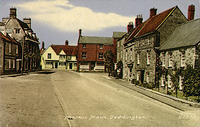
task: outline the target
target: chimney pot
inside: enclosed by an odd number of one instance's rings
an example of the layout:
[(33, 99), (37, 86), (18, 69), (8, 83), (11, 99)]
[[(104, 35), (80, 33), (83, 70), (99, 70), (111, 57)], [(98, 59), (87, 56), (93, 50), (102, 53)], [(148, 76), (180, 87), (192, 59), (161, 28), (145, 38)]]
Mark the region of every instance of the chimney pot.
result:
[(194, 19), (195, 10), (195, 6), (193, 5), (189, 5), (188, 10), (188, 19), (189, 21)]
[(156, 15), (157, 13), (157, 9), (155, 8), (151, 8), (150, 11), (150, 18)]

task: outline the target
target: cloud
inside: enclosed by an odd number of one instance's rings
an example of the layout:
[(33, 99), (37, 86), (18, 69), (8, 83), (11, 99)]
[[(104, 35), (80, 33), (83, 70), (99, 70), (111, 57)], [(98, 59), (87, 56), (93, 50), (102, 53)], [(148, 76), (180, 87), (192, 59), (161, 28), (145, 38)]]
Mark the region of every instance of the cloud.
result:
[(30, 12), (29, 18), (30, 17), (39, 22), (43, 23), (60, 30), (63, 31), (72, 32), (76, 31), (81, 28), (87, 31), (99, 31), (109, 27), (124, 26), (128, 25), (126, 24), (134, 18), (132, 17), (128, 17), (120, 15), (115, 13), (111, 13), (95, 12), (89, 8), (77, 6), (70, 4), (69, 0), (36, 0), (34, 1), (21, 3), (16, 5), (16, 7), (17, 7), (24, 11)]

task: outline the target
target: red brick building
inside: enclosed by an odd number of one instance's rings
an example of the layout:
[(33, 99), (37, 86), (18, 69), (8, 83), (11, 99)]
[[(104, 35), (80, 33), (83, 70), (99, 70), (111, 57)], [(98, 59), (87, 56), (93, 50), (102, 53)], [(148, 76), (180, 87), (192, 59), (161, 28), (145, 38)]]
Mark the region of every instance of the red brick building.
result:
[(104, 71), (104, 54), (107, 50), (111, 50), (115, 55), (114, 45), (113, 42), (113, 38), (111, 37), (104, 37), (86, 36), (82, 36), (81, 31), (80, 29), (79, 31), (78, 48), (78, 64), (77, 71)]

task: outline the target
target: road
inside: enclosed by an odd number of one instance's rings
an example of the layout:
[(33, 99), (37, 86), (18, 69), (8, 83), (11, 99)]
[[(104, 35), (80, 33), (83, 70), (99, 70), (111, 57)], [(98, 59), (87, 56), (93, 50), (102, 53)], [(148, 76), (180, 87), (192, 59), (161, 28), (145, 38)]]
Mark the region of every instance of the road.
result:
[(119, 85), (118, 83), (114, 82), (103, 73), (87, 73), (65, 72), (58, 72), (53, 74), (52, 75), (51, 80), (53, 83), (59, 94), (60, 100), (63, 101), (63, 106), (66, 112), (66, 118), (70, 124), (74, 127), (138, 127), (199, 127), (200, 120), (198, 116), (200, 111), (191, 111), (183, 112), (168, 106), (134, 91)]
[(23, 76), (0, 78), (0, 127), (74, 127), (170, 127), (199, 127), (200, 122), (199, 121), (200, 111), (196, 109), (184, 112), (173, 108), (143, 95), (118, 84), (127, 82), (117, 81), (111, 78), (107, 77), (107, 75), (103, 73), (81, 73), (73, 72), (57, 71), (56, 73), (50, 74), (31, 74)]

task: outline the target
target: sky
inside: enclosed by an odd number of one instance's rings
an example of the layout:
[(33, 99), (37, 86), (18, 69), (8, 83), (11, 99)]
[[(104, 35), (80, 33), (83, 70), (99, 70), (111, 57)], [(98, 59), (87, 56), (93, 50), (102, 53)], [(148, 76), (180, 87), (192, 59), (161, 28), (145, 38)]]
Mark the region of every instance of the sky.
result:
[(149, 13), (150, 8), (157, 8), (157, 13), (159, 13), (175, 6), (178, 6), (185, 16), (187, 17), (188, 6), (192, 4), (195, 5), (195, 19), (200, 18), (200, 0), (0, 0), (0, 18), (7, 17), (9, 16), (9, 8), (13, 7), (17, 8), (17, 18), (23, 20), (23, 18), (31, 18), (32, 22), (31, 26), (33, 30), (37, 35), (40, 42), (44, 41), (46, 48), (52, 44), (64, 45), (66, 40), (68, 40), (70, 45), (76, 45), (78, 40), (78, 33), (79, 29), (82, 29), (82, 36), (95, 36), (112, 37), (113, 31), (123, 32), (127, 32), (127, 25), (130, 21), (135, 22), (135, 17), (140, 14), (142, 14), (144, 20), (143, 21), (149, 18)]

